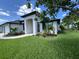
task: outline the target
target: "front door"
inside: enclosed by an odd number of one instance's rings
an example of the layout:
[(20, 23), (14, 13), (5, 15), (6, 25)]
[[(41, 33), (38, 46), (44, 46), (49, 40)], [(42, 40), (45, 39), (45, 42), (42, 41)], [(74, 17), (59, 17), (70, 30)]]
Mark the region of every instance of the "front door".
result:
[(29, 19), (25, 22), (27, 22), (27, 26), (26, 24), (27, 30), (27, 34), (29, 34), (33, 33), (33, 24), (32, 19)]

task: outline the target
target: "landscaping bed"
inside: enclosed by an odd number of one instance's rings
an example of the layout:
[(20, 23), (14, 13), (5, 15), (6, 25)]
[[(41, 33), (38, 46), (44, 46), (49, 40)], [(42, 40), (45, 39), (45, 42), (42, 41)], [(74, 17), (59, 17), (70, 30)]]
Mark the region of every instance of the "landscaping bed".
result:
[(3, 36), (7, 37), (14, 36), (23, 35), (25, 33), (23, 32), (11, 32)]

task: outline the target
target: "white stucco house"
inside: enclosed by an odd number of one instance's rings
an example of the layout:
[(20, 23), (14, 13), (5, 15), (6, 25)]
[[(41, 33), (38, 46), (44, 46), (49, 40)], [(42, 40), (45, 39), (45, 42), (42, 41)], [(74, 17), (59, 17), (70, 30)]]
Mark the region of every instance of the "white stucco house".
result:
[[(5, 23), (0, 26), (4, 27), (1, 29), (3, 29), (3, 33), (7, 34), (11, 32), (11, 28), (15, 28), (16, 27), (17, 28), (17, 32), (21, 32), (22, 31), (26, 34), (31, 34), (35, 35), (39, 33), (39, 32), (43, 32), (43, 26), (41, 22), (40, 21), (39, 15), (38, 17), (37, 14), (39, 12), (34, 11), (25, 15), (21, 16), (23, 20), (19, 20), (8, 22)], [(52, 20), (48, 21), (54, 23), (52, 25), (54, 34), (58, 35), (57, 34), (58, 30), (58, 24), (59, 20)]]
[(17, 30), (15, 31), (19, 32), (24, 31), (23, 27), (23, 23), (22, 22), (24, 21), (20, 20), (16, 20), (16, 21), (7, 22), (3, 24), (0, 25), (2, 28), (1, 28), (3, 33), (6, 35), (7, 34), (11, 32), (11, 28), (17, 28)]
[[(40, 14), (38, 12), (34, 11), (30, 13), (25, 15), (21, 16), (23, 18), (24, 22), (25, 34), (31, 34), (35, 35), (39, 32), (43, 32), (43, 26), (41, 22), (39, 16), (41, 15), (37, 16), (37, 14)], [(53, 23), (52, 28), (53, 26), (53, 30), (51, 30), (55, 33), (52, 33), (57, 35), (58, 31), (58, 23), (61, 21), (58, 19), (56, 20), (51, 20), (47, 22), (52, 22)]]
[(42, 22), (41, 24), (40, 22), (40, 18), (35, 14), (38, 12), (34, 11), (30, 13), (25, 15), (21, 16), (23, 18), (24, 22), (25, 34), (31, 34), (35, 35), (39, 32), (43, 32)]
[(3, 29), (2, 30), (2, 26), (0, 26), (0, 33), (2, 33)]

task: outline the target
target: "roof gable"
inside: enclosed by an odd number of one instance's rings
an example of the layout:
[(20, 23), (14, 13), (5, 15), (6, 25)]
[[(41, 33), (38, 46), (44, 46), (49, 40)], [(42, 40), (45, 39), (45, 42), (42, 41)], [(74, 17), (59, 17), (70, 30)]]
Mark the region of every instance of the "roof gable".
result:
[[(37, 11), (33, 11), (33, 12), (26, 14), (20, 17), (22, 17), (22, 18), (30, 16), (36, 14), (37, 16), (38, 12)], [(40, 13), (39, 12), (39, 14), (40, 14)]]

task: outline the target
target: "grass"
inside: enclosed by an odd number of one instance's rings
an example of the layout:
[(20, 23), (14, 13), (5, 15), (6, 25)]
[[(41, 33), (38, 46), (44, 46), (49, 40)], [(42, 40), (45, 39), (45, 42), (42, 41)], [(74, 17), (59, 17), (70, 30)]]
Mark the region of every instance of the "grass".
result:
[(38, 37), (39, 36), (26, 37), (14, 40), (0, 40), (0, 59), (79, 59), (79, 32), (70, 31), (68, 32), (64, 33), (66, 34), (61, 34), (56, 37), (45, 37), (45, 38), (40, 36)]

